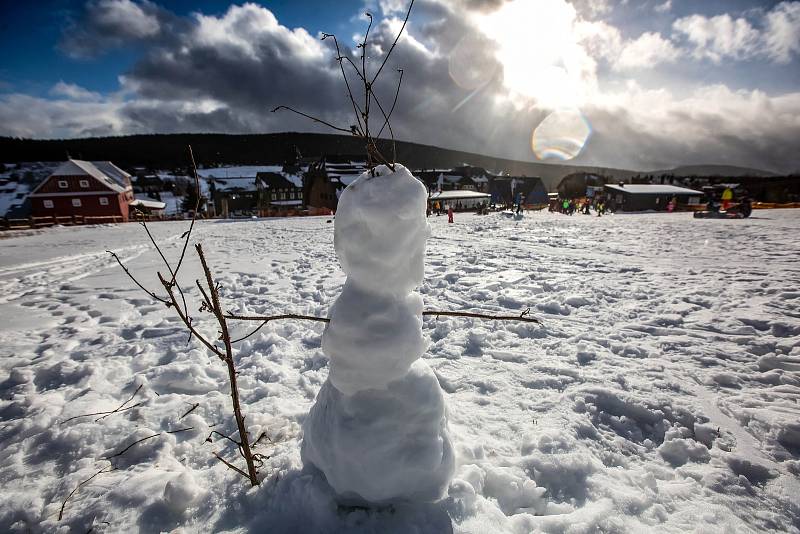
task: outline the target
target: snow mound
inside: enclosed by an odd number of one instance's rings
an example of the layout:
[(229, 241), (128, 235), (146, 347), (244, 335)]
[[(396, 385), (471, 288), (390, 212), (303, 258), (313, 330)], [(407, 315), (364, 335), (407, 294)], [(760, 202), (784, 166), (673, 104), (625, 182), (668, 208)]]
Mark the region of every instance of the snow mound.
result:
[(331, 320), (323, 334), (322, 347), (330, 359), (330, 372), (305, 423), (301, 455), (304, 463), (316, 466), (344, 502), (435, 502), (444, 496), (454, 471), (453, 449), (448, 432), (443, 395), (435, 374), (420, 358), (426, 348), (422, 333), (422, 297), (411, 291), (421, 283), (424, 270), (425, 242), (430, 232), (425, 213), (427, 193), (423, 185), (399, 164), (394, 173), (381, 165), (374, 174), (364, 173), (347, 187), (341, 196), (335, 223), (335, 249), (348, 278), (330, 313)]

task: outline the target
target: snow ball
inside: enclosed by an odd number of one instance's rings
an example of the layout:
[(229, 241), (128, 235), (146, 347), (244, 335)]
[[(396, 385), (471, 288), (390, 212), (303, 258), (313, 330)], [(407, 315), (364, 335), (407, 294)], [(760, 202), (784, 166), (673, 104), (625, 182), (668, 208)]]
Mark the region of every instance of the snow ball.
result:
[(348, 397), (327, 382), (323, 385), (316, 402), (304, 424), (304, 436), (301, 453), (304, 464), (312, 464), (322, 471), (331, 487), (346, 501), (379, 503), (386, 502), (435, 502), (444, 496), (454, 472), (454, 455), (446, 424), (444, 399), (435, 375), (425, 361), (416, 360), (404, 377), (388, 384), (385, 390), (364, 390)]
[(425, 242), (430, 232), (426, 216), (427, 192), (423, 184), (404, 167), (398, 164), (394, 173), (384, 166), (377, 166), (374, 177), (367, 171), (345, 188), (339, 200), (335, 221), (334, 238), (335, 250), (345, 272), (353, 282), (373, 292), (388, 294), (406, 294), (422, 283), (424, 272)]
[(395, 297), (376, 295), (364, 291), (348, 279), (340, 296), (331, 308), (330, 315), (331, 319), (323, 334), (322, 345), (323, 351), (330, 359), (330, 380), (340, 392), (350, 395), (365, 389), (383, 388), (390, 382), (400, 378), (408, 372), (409, 366), (423, 354), (426, 344), (422, 331), (422, 298), (417, 294)]
[(706, 446), (693, 440), (680, 438), (664, 442), (658, 449), (659, 454), (669, 463), (675, 467), (683, 465), (690, 460), (705, 462), (710, 459), (710, 455)]
[(176, 512), (182, 512), (194, 504), (202, 492), (191, 472), (187, 470), (167, 482), (164, 489), (163, 498), (166, 505), (172, 510)]

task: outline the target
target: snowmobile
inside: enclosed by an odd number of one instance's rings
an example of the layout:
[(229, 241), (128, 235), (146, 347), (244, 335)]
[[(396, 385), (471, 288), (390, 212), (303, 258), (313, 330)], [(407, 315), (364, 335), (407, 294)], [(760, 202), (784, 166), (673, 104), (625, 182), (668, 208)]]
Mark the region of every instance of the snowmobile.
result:
[(735, 204), (730, 205), (727, 210), (719, 209), (719, 205), (710, 202), (707, 210), (694, 212), (694, 218), (719, 219), (741, 219), (749, 217), (752, 212), (752, 207), (749, 200), (745, 200)]

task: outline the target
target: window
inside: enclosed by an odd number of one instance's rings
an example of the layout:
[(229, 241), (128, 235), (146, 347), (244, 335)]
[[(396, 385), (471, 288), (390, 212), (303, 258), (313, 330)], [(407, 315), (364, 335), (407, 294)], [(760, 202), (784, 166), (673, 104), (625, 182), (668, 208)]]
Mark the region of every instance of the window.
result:
[(73, 198), (72, 201), (72, 206), (75, 207), (81, 207), (82, 204), (80, 199), (78, 198)]
[(51, 209), (54, 207), (54, 204), (52, 200), (43, 200), (43, 204), (44, 208)]
[(64, 189), (66, 189), (68, 186), (68, 182), (65, 180), (59, 180), (58, 183), (58, 187)]
[(87, 180), (80, 180), (79, 183), (80, 187), (83, 188), (88, 188), (89, 186), (89, 181)]
[(282, 191), (280, 193), (280, 200), (285, 200), (286, 198), (286, 193)]
[(271, 192), (271, 199), (273, 200), (277, 200), (277, 193), (273, 192), (272, 194)]
[(101, 197), (103, 196), (99, 197), (99, 204), (105, 206), (109, 204), (109, 199), (106, 197)]

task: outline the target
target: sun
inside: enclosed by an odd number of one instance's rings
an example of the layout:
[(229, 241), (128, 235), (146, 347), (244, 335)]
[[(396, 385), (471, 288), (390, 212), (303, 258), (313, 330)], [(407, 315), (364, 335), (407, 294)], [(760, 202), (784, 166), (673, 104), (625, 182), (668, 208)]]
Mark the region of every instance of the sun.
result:
[(476, 21), (483, 34), (497, 44), (496, 57), (502, 67), (504, 84), (511, 94), (513, 100), (522, 105), (529, 103), (546, 108), (572, 107), (580, 105), (585, 98), (587, 57), (584, 50), (578, 43), (575, 33), (576, 11), (572, 5), (563, 0), (515, 0), (487, 15), (479, 16)]

